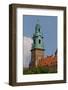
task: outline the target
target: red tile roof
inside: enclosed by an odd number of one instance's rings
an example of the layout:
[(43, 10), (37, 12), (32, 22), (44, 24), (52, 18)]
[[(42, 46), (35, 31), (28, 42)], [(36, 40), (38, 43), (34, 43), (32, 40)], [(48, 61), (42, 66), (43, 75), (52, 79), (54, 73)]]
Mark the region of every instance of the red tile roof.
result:
[(58, 64), (57, 63), (57, 56), (48, 56), (46, 57), (41, 59), (38, 64), (40, 64), (37, 66), (50, 66)]

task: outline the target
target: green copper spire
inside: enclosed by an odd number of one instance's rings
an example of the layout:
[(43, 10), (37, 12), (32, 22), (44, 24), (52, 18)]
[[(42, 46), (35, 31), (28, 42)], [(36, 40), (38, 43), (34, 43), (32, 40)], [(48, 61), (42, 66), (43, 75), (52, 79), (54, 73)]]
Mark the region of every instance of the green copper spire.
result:
[(37, 23), (35, 27), (35, 33), (33, 35), (33, 42), (32, 49), (36, 48), (39, 49), (44, 49), (43, 42), (43, 35), (41, 31), (41, 27), (39, 23)]

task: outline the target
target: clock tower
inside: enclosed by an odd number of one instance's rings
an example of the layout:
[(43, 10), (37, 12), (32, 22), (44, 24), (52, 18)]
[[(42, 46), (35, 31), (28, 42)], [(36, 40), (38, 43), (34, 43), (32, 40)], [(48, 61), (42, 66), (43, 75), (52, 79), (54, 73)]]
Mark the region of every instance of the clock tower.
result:
[(42, 60), (40, 59), (44, 57), (44, 50), (43, 37), (43, 33), (41, 32), (41, 28), (40, 24), (37, 23), (35, 27), (35, 31), (32, 38), (33, 38), (33, 41), (31, 53), (31, 66), (33, 67), (37, 67), (39, 62), (39, 60)]

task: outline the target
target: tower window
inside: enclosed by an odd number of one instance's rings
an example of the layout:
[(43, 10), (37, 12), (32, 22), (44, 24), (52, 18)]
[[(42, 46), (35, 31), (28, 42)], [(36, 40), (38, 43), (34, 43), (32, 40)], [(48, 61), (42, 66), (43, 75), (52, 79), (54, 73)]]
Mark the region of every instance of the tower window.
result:
[(38, 30), (40, 33), (40, 28)]
[(39, 38), (39, 43), (40, 45), (41, 41)]
[(34, 39), (34, 43), (35, 45), (35, 41)]

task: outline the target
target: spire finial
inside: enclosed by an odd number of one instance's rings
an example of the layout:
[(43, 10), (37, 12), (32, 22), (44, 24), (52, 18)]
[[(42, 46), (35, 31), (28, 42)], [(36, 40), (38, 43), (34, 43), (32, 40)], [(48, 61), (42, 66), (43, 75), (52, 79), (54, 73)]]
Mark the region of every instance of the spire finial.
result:
[(37, 24), (39, 24), (39, 19), (37, 19)]

